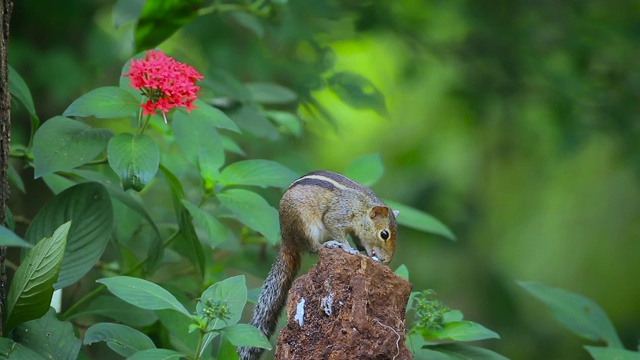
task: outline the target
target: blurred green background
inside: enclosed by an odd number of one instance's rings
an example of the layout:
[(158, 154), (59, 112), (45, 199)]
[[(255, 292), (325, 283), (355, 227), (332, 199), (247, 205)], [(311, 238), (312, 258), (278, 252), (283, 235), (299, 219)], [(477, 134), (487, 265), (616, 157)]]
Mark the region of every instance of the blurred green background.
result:
[[(513, 359), (589, 359), (582, 341), (554, 322), (544, 307), (518, 287), (515, 280), (532, 280), (582, 294), (600, 304), (612, 319), (627, 348), (636, 349), (640, 335), (640, 121), (640, 3), (631, 1), (434, 1), (295, 1), (288, 2), (269, 18), (259, 19), (232, 12), (214, 13), (196, 18), (159, 46), (167, 53), (198, 68), (206, 76), (222, 70), (241, 81), (272, 81), (296, 90), (308, 106), (298, 108), (306, 132), (301, 138), (277, 132), (242, 138), (249, 157), (275, 159), (301, 173), (318, 168), (342, 171), (354, 158), (380, 152), (387, 171), (374, 190), (382, 197), (412, 205), (441, 219), (459, 237), (456, 242), (403, 228), (393, 267), (407, 264), (415, 290), (433, 288), (444, 303), (500, 334), (502, 338), (481, 343)], [(11, 23), (9, 61), (30, 86), (41, 120), (60, 114), (75, 98), (98, 86), (116, 84), (123, 62), (134, 54), (132, 22), (114, 27), (113, 1), (97, 0), (38, 1), (16, 0)], [(321, 84), (336, 71), (352, 71), (369, 79), (385, 96), (386, 110), (352, 109)], [(37, 182), (27, 184), (33, 191), (19, 203), (31, 217), (48, 195)], [(13, 111), (13, 142), (24, 143), (28, 137), (28, 115), (18, 107)]]

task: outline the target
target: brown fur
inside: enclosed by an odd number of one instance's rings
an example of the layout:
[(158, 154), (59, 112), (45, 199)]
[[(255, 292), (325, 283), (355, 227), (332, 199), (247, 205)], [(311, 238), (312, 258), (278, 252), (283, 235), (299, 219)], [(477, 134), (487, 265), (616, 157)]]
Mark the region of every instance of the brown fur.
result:
[[(397, 227), (395, 216), (392, 210), (379, 200), (370, 189), (337, 173), (325, 171), (317, 171), (303, 176), (291, 184), (282, 197), (279, 207), (280, 226), (282, 234), (282, 245), (277, 258), (263, 285), (263, 289), (253, 313), (251, 324), (259, 328), (268, 339), (275, 330), (279, 316), (285, 304), (287, 294), (300, 267), (301, 254), (306, 251), (316, 252), (328, 241), (339, 242), (343, 248), (350, 249), (348, 238), (350, 234), (358, 250), (365, 250), (369, 256), (375, 256), (385, 263), (391, 261), (395, 250)], [(263, 349), (242, 347), (237, 350), (241, 360), (254, 360), (259, 358)], [(387, 232), (388, 238), (384, 240), (381, 234), (383, 230)]]

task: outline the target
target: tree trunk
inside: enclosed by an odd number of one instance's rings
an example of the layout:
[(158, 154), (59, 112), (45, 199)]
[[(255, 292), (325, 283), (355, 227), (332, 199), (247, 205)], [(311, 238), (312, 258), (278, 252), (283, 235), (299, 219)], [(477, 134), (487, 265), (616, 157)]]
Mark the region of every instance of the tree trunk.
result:
[(276, 354), (276, 360), (328, 359), (332, 360), (351, 359), (402, 360), (412, 358), (405, 344), (405, 312), (412, 285), (406, 280), (396, 275), (386, 266), (363, 255), (352, 255), (340, 249), (322, 249), (318, 254), (318, 265), (310, 269), (308, 274), (297, 279), (289, 292), (287, 309), (288, 319), (287, 326), (283, 328), (278, 339)]
[[(2, 35), (0, 39), (0, 107), (0, 225), (6, 225), (6, 208), (8, 204), (9, 194), (8, 174), (10, 143), (10, 129), (11, 125), (10, 120), (11, 96), (9, 92), (8, 73), (8, 56), (9, 26), (13, 3), (9, 0), (1, 0), (0, 7), (0, 27), (2, 30)], [(0, 249), (0, 336), (4, 336), (4, 331), (2, 324), (6, 303), (6, 293), (7, 283), (5, 263), (7, 248), (3, 246)]]

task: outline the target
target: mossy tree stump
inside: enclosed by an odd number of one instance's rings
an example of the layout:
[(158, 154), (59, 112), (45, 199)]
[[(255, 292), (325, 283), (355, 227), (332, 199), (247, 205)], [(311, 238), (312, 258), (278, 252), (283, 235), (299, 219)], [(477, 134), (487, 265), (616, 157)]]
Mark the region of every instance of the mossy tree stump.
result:
[(340, 249), (321, 249), (318, 256), (318, 263), (305, 275), (297, 279), (289, 292), (287, 306), (288, 322), (281, 332), (277, 342), (276, 359), (280, 360), (325, 359), (390, 359), (399, 360), (412, 358), (405, 344), (405, 312), (412, 285), (406, 280), (396, 275), (387, 266), (362, 255), (352, 255)]

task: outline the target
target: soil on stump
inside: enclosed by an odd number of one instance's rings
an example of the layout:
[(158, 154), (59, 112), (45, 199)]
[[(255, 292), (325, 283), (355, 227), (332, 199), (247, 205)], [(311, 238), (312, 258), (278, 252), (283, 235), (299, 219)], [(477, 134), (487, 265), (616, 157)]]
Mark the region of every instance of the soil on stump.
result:
[(412, 285), (406, 280), (396, 275), (387, 266), (362, 255), (352, 255), (340, 249), (321, 249), (318, 258), (318, 264), (310, 269), (309, 273), (296, 280), (288, 295), (287, 308), (288, 322), (281, 332), (277, 342), (276, 359), (327, 359), (331, 360), (346, 359), (387, 359), (402, 360), (412, 358), (405, 344), (405, 311)]

